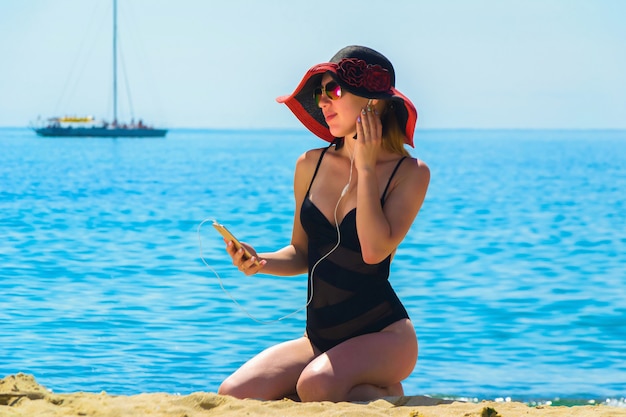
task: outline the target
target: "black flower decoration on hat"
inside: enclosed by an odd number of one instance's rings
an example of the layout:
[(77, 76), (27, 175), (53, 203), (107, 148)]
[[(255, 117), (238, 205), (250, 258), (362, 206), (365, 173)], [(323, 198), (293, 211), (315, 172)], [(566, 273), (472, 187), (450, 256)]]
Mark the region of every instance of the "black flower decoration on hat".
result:
[(388, 70), (379, 65), (374, 65), (368, 64), (363, 60), (355, 58), (344, 58), (338, 63), (337, 74), (344, 82), (351, 86), (359, 88), (363, 87), (372, 92), (383, 92), (388, 91), (391, 87), (391, 76)]

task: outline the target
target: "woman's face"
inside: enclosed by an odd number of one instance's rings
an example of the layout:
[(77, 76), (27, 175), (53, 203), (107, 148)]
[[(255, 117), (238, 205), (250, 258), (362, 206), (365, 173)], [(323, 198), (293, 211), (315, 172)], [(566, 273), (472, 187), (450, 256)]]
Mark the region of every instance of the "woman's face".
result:
[[(322, 111), (324, 117), (331, 133), (335, 137), (344, 137), (348, 136), (352, 137), (356, 131), (356, 124), (357, 118), (368, 100), (365, 98), (354, 95), (343, 90), (340, 98), (332, 101), (326, 94), (322, 93), (318, 105)], [(322, 79), (321, 86), (326, 87), (329, 83), (334, 81), (329, 74), (325, 74)]]

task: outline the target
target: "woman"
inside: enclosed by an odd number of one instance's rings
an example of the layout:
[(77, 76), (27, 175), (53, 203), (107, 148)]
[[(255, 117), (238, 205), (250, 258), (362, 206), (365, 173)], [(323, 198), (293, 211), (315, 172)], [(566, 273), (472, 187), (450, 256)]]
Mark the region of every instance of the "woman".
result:
[(423, 202), (429, 182), (429, 168), (421, 161), (410, 157), (403, 145), (412, 145), (417, 113), (412, 103), (395, 88), (395, 74), (392, 64), (378, 52), (362, 46), (349, 46), (341, 50), (328, 62), (310, 68), (292, 95), (280, 97), (276, 101), (286, 104), (308, 129), (331, 144), (327, 147), (306, 152), (297, 160), (294, 180), (295, 212), (291, 244), (275, 252), (257, 254), (252, 247), (245, 245), (253, 256), (248, 259), (228, 241), (226, 248), (236, 266), (248, 276), (260, 272), (283, 276), (309, 273), (306, 332), (303, 337), (271, 347), (250, 360), (222, 383), (218, 393), (243, 398), (271, 399), (298, 398), (303, 401), (364, 401), (389, 396), (403, 395), (401, 381), (411, 374), (417, 359), (417, 337), (407, 313), (388, 281), (390, 263), (396, 249), (407, 233)]

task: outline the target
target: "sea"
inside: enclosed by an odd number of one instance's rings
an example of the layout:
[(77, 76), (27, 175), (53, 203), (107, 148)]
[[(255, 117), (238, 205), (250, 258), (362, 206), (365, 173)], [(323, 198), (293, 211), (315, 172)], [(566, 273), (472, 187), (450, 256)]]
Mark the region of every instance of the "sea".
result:
[[(308, 149), (324, 146), (324, 142), (303, 130), (242, 130), (172, 129), (165, 139), (42, 138), (25, 128), (0, 128), (0, 378), (19, 373), (33, 374), (38, 382), (56, 393), (83, 391), (115, 394), (216, 392), (221, 381), (253, 355), (274, 344), (302, 336), (305, 324), (306, 277), (245, 276), (235, 269), (210, 221), (215, 219), (261, 252), (281, 248), (289, 243), (294, 212), (293, 177), (296, 158)], [(460, 399), (582, 404), (603, 402), (623, 407), (626, 394), (626, 130), (419, 130), (411, 154), (424, 160), (431, 168), (431, 182), (423, 207), (392, 263), (390, 280), (412, 318), (419, 340), (419, 358), (413, 373), (403, 382), (406, 394)]]

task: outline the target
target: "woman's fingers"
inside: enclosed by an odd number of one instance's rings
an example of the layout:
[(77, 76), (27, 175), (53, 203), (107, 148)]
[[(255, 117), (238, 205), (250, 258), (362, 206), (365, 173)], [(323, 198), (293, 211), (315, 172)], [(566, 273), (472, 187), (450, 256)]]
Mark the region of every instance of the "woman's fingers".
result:
[(255, 261), (257, 261), (256, 257), (252, 257), (252, 258), (243, 261), (239, 267), (240, 271), (241, 271), (247, 275), (252, 275), (256, 273), (261, 269), (261, 265), (260, 264)]
[(232, 241), (226, 241), (225, 239), (226, 243), (226, 249), (228, 253), (231, 257), (233, 261), (233, 265), (237, 267), (241, 271), (248, 275), (252, 275), (256, 273), (265, 265), (266, 261), (260, 261), (255, 255), (250, 258), (247, 257), (243, 248), (236, 248)]
[(373, 141), (380, 140), (382, 135), (382, 125), (378, 113), (373, 106), (369, 105), (362, 109), (357, 121), (357, 131), (358, 137), (365, 141)]

